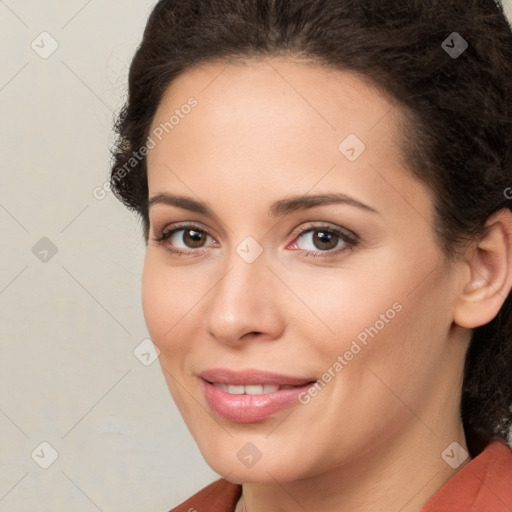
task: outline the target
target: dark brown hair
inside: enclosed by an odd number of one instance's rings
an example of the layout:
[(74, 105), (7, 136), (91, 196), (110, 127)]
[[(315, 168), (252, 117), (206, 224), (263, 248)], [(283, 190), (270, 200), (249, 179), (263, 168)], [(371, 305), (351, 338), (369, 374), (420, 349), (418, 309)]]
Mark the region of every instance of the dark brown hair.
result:
[[(512, 187), (512, 32), (501, 5), (493, 0), (171, 0), (159, 0), (150, 16), (143, 37), (130, 68), (128, 98), (116, 122), (117, 142), (113, 150), (111, 185), (113, 192), (127, 207), (136, 211), (142, 220), (146, 242), (149, 230), (146, 158), (140, 158), (140, 149), (145, 146), (153, 118), (165, 91), (176, 77), (191, 68), (205, 62), (285, 55), (364, 75), (396, 101), (408, 127), (403, 129), (403, 153), (410, 173), (434, 192), (436, 220), (433, 228), (447, 258), (454, 258), (465, 243), (482, 235), (487, 218), (501, 208), (511, 208)], [(461, 414), (468, 443), (476, 447), (481, 437), (496, 436), (506, 440), (512, 424), (512, 301), (510, 293), (501, 310), (493, 321), (474, 330), (466, 361), (462, 393)], [(459, 56), (449, 50), (464, 39), (469, 46)]]

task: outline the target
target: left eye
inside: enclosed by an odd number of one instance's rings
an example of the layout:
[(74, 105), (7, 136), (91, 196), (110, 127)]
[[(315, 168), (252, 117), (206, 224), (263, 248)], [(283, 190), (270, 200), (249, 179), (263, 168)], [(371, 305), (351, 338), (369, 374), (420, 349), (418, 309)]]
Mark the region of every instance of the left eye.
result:
[(297, 239), (305, 242), (303, 246), (300, 246), (296, 241), (295, 245), (300, 249), (308, 251), (328, 251), (339, 247), (337, 242), (342, 242), (342, 245), (346, 243), (345, 237), (342, 233), (338, 233), (333, 230), (329, 230), (317, 228), (315, 229), (311, 229), (300, 234)]

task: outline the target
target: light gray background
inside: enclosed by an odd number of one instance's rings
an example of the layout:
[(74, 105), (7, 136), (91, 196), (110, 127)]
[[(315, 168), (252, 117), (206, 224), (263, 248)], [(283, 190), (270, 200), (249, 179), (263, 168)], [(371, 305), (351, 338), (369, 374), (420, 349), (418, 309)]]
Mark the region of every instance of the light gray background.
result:
[[(93, 190), (108, 180), (113, 117), (124, 101), (128, 68), (154, 0), (43, 0), (8, 0), (0, 3), (0, 38), (1, 42), (0, 103), (2, 166), (0, 173), (0, 223), (2, 255), (0, 273), (0, 512), (49, 511), (55, 512), (166, 511), (218, 476), (203, 461), (170, 396), (157, 360), (146, 368), (132, 351), (148, 336), (140, 303), (140, 283), (144, 246), (138, 220), (109, 193), (103, 200), (94, 199)], [(58, 459), (47, 469), (42, 469), (30, 455), (45, 440), (58, 452)], [(59, 249), (56, 255), (44, 264), (32, 252), (32, 247), (45, 236)], [(60, 44), (54, 54), (44, 60), (30, 47), (33, 40), (49, 49), (49, 41), (37, 37), (45, 30)], [(35, 452), (40, 462), (52, 454), (43, 447)]]
[[(0, 512), (50, 511), (55, 512), (166, 511), (218, 477), (204, 462), (169, 394), (157, 360), (147, 367), (147, 357), (135, 348), (148, 337), (140, 301), (140, 283), (144, 246), (138, 220), (108, 192), (103, 200), (95, 199), (93, 190), (108, 181), (113, 119), (125, 99), (128, 68), (154, 0), (0, 0), (1, 67), (0, 72), (0, 139), (2, 147), (0, 178), (0, 221), (2, 254), (0, 277)], [(43, 253), (49, 242), (36, 243), (47, 237), (57, 249), (56, 255)], [(42, 58), (51, 48), (52, 38), (60, 45), (50, 57)], [(41, 467), (52, 461), (52, 447), (59, 456), (46, 470)], [(512, 14), (510, 0), (505, 7)]]

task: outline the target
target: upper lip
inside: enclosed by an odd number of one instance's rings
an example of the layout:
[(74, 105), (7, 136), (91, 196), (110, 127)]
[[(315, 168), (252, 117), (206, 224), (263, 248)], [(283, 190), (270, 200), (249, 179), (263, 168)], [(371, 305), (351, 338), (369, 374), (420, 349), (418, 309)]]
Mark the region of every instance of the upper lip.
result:
[(292, 376), (255, 369), (248, 369), (241, 371), (236, 371), (225, 368), (215, 368), (202, 371), (199, 375), (203, 379), (212, 383), (221, 383), (235, 385), (276, 385), (280, 386), (289, 385), (303, 385), (317, 380), (306, 377)]

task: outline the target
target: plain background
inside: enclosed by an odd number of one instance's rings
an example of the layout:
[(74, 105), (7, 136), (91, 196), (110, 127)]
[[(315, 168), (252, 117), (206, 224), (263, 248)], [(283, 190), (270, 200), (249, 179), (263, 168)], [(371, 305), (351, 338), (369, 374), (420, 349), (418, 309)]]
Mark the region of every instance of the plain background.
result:
[[(145, 249), (138, 220), (108, 192), (100, 200), (92, 193), (108, 181), (113, 120), (125, 98), (128, 67), (155, 0), (0, 0), (0, 36), (2, 65), (0, 71), (0, 107), (2, 154), (0, 177), (0, 220), (2, 255), (0, 273), (0, 512), (50, 511), (54, 512), (167, 511), (219, 476), (205, 464), (170, 396), (157, 360), (149, 365), (144, 342), (148, 337), (140, 300), (140, 279)], [(510, 0), (505, 7), (512, 14)]]

